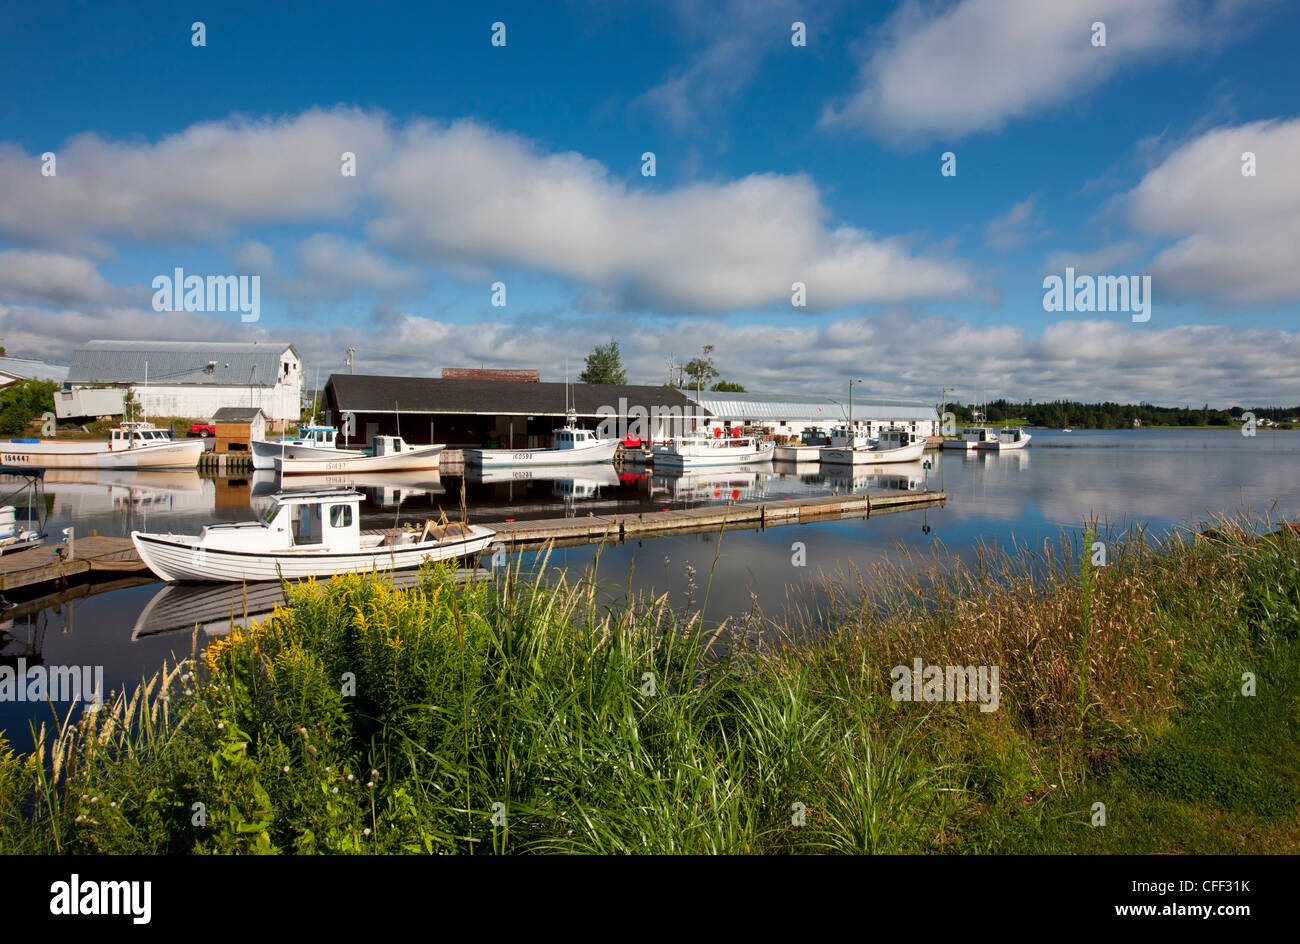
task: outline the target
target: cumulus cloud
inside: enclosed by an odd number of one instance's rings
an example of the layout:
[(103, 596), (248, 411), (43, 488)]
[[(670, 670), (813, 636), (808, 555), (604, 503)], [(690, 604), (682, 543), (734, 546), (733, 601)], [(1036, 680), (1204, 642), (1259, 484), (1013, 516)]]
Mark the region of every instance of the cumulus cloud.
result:
[(278, 278), (271, 284), (275, 293), (289, 299), (343, 298), (362, 290), (385, 292), (410, 287), (418, 280), (418, 274), (412, 269), (394, 266), (378, 254), (359, 243), (334, 234), (318, 233), (301, 242), (297, 248), (298, 274), (291, 278)]
[[(12, 145), (0, 146), (0, 233), (31, 243), (101, 247), (98, 236), (126, 236), (141, 239), (203, 239), (221, 235), (244, 223), (345, 219), (357, 205), (366, 167), (383, 162), (390, 136), (383, 115), (339, 107), (329, 111), (314, 109), (289, 118), (253, 120), (241, 117), (200, 123), (154, 142), (107, 140), (91, 132), (75, 136), (56, 151), (57, 175), (43, 178), (39, 157)], [(341, 172), (341, 154), (347, 150), (358, 155), (358, 177), (344, 177)]]
[[(1212, 304), (1233, 307), (1284, 303), (1300, 299), (1300, 269), (1294, 257), (1300, 238), (1300, 118), (1283, 121), (1263, 121), (1208, 131), (1176, 150), (1146, 176), (1128, 196), (1129, 223), (1146, 234), (1175, 238), (1177, 242), (1157, 254), (1149, 268), (1156, 291), (1177, 298), (1201, 298)], [(1243, 154), (1254, 154), (1256, 176), (1243, 176)]]
[[(971, 296), (980, 289), (965, 263), (916, 252), (906, 243), (833, 221), (813, 180), (803, 175), (758, 174), (731, 181), (642, 191), (615, 179), (603, 165), (578, 154), (548, 152), (537, 143), (468, 121), (448, 127), (419, 122), (394, 130), (381, 115), (341, 108), (277, 120), (234, 119), (200, 124), (152, 143), (117, 143), (82, 134), (60, 151), (57, 177), (40, 179), (37, 159), (10, 147), (0, 151), (0, 232), (23, 244), (60, 243), (107, 251), (98, 240), (210, 240), (243, 226), (344, 220), (374, 211), (367, 231), (378, 245), (408, 260), (482, 274), (517, 266), (574, 281), (580, 293), (614, 307), (663, 306), (683, 311), (717, 311), (790, 302), (794, 281), (807, 284), (807, 310), (820, 311), (852, 303)], [(406, 284), (410, 274), (388, 264), (370, 248), (323, 234), (306, 243), (298, 252), (307, 277), (320, 276), (316, 292), (336, 293), (347, 278), (363, 289)], [(270, 269), (274, 261), (267, 246), (245, 242), (235, 251), (237, 264)], [(357, 155), (358, 177), (342, 177), (339, 158), (345, 149)]]
[(612, 177), (603, 165), (574, 153), (547, 153), (531, 142), (466, 121), (445, 127), (423, 124), (409, 128), (392, 163), (375, 185), (381, 208), (368, 230), (372, 240), (414, 259), (485, 267), (516, 266), (552, 273), (597, 290), (607, 303), (624, 307), (655, 306), (709, 313), (790, 302), (792, 283), (806, 283), (808, 310), (826, 310), (853, 303), (970, 296), (980, 288), (966, 266), (943, 258), (914, 254), (901, 240), (879, 237), (853, 226), (831, 226), (817, 187), (808, 177), (759, 174), (724, 183), (695, 183), (671, 190), (639, 191)]
[[(856, 89), (843, 102), (828, 105), (822, 115), (823, 128), (867, 131), (900, 141), (955, 140), (970, 134), (1002, 127), (1006, 122), (1047, 109), (1096, 88), (1122, 68), (1148, 63), (1153, 56), (1212, 44), (1241, 19), (1244, 2), (1223, 0), (1206, 4), (1190, 0), (965, 0), (938, 8), (908, 2), (887, 21), (861, 66)], [(1105, 23), (1107, 46), (1092, 46), (1092, 23)]]
[(104, 303), (123, 297), (124, 291), (101, 278), (95, 264), (83, 258), (36, 250), (11, 249), (0, 251), (0, 299), (58, 306), (91, 303)]

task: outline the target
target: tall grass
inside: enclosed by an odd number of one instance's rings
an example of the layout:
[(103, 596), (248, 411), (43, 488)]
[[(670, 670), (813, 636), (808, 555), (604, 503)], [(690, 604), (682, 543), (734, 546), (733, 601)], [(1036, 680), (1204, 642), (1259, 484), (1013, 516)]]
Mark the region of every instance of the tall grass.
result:
[[(697, 613), (580, 575), (507, 573), (468, 581), (449, 566), (430, 568), (407, 590), (365, 575), (299, 585), (272, 616), (209, 645), (199, 664), (175, 666), (97, 713), (36, 734), (37, 751), (22, 758), (0, 744), (0, 852), (909, 852), (983, 849), (1061, 796), (1070, 798), (1058, 817), (1086, 823), (1082, 791), (1111, 758), (1129, 756), (1172, 728), (1188, 710), (1228, 698), (1239, 667), (1298, 644), (1300, 592), (1295, 531), (1259, 540), (1246, 522), (1221, 522), (1212, 537), (1105, 533), (1107, 566), (1078, 568), (1093, 534), (1070, 534), (1032, 554), (982, 549), (970, 565), (940, 552), (829, 580), (817, 635), (795, 622), (767, 625), (759, 647), (740, 626), (703, 626)], [(993, 713), (968, 702), (901, 703), (890, 698), (891, 666), (925, 664), (999, 666), (1001, 704)]]

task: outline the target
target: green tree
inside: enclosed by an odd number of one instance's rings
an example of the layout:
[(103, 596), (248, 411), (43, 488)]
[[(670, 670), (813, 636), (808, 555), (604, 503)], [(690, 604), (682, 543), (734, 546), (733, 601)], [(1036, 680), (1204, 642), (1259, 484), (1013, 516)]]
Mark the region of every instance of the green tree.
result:
[(734, 382), (723, 380), (713, 384), (709, 389), (716, 392), (723, 392), (742, 393), (746, 392), (746, 388), (741, 384)]
[(40, 380), (28, 380), (11, 384), (0, 391), (0, 434), (12, 436), (25, 432), (29, 422), (54, 409), (53, 395), (59, 385), (52, 381)]
[(627, 384), (627, 374), (621, 362), (621, 356), (617, 341), (611, 339), (607, 345), (599, 345), (585, 358), (585, 368), (578, 378), (580, 382), (587, 384)]
[(720, 376), (711, 356), (715, 348), (713, 344), (707, 344), (702, 347), (701, 356), (693, 359), (687, 363), (683, 369), (684, 375), (688, 382), (684, 385), (689, 388), (700, 389), (706, 388), (709, 383)]

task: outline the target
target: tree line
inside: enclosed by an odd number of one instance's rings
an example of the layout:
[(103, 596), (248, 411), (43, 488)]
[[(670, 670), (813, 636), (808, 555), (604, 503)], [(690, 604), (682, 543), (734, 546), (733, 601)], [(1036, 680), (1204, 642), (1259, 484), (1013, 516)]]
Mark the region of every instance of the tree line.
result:
[(1266, 419), (1281, 425), (1289, 425), (1289, 421), (1300, 415), (1300, 405), (1289, 407), (1252, 407), (1248, 410), (1239, 406), (1223, 409), (1212, 409), (1206, 404), (1199, 408), (1189, 406), (1167, 407), (1144, 403), (1135, 405), (1110, 402), (1089, 403), (1069, 400), (1042, 402), (1020, 402), (1001, 399), (981, 405), (948, 404), (947, 409), (951, 411), (959, 424), (974, 422), (973, 413), (977, 409), (985, 414), (985, 423), (996, 424), (1023, 421), (1029, 425), (1053, 428), (1130, 428), (1136, 419), (1141, 426), (1203, 427), (1228, 427), (1240, 424), (1243, 413), (1251, 412), (1257, 421)]

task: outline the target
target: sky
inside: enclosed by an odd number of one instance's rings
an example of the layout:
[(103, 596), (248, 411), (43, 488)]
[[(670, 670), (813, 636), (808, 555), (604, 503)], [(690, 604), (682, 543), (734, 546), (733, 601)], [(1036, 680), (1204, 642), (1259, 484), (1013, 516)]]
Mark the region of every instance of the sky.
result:
[[(920, 400), (1075, 399), (1223, 407), (1300, 404), (1300, 4), (1273, 0), (958, 0), (947, 2), (543, 2), (478, 4), (9, 4), (0, 10), (0, 340), (9, 354), (62, 363), (88, 338), (293, 342), (316, 385), (343, 369), (351, 347), (357, 372), (435, 376), (443, 366), (537, 367), (546, 381), (577, 374), (595, 344), (617, 339), (632, 383), (664, 383), (670, 359), (680, 364), (711, 343), (720, 375), (753, 391), (835, 395), (852, 379), (876, 395)], [(237, 311), (161, 311), (155, 279), (184, 275), (259, 278), (257, 320)], [(1068, 272), (1147, 288), (1148, 310), (1047, 310), (1045, 280)]]

